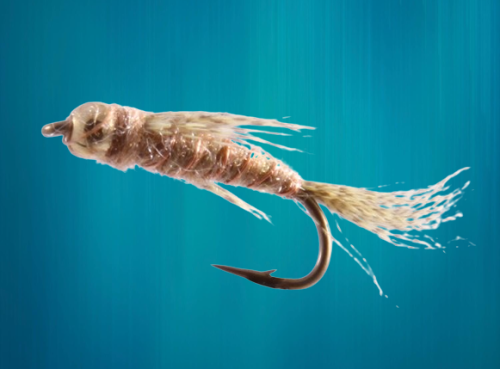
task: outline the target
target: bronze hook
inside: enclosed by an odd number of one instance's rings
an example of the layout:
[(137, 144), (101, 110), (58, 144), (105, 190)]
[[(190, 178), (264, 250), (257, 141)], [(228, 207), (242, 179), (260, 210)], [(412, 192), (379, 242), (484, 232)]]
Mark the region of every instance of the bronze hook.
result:
[(324, 214), (317, 202), (312, 196), (308, 196), (306, 192), (298, 196), (298, 201), (302, 203), (315, 223), (317, 228), (319, 240), (319, 252), (316, 264), (311, 272), (304, 277), (297, 279), (276, 278), (270, 275), (277, 270), (271, 270), (262, 272), (248, 269), (244, 269), (220, 265), (211, 265), (226, 272), (234, 274), (247, 279), (253, 282), (267, 287), (279, 289), (295, 290), (308, 288), (314, 285), (322, 278), (328, 267), (330, 261), (332, 249), (331, 245), (332, 241), (328, 223)]

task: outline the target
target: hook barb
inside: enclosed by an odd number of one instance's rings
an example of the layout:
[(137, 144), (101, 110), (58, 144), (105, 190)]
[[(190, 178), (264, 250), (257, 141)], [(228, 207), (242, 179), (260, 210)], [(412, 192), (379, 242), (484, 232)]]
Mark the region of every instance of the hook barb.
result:
[(315, 266), (311, 272), (303, 278), (297, 279), (293, 279), (277, 278), (270, 275), (276, 271), (276, 269), (261, 272), (253, 270), (213, 264), (211, 265), (223, 271), (248, 279), (253, 282), (270, 288), (296, 290), (297, 289), (304, 289), (310, 287), (318, 282), (327, 270), (331, 256), (331, 235), (326, 217), (314, 198), (306, 193), (302, 193), (297, 200), (302, 203), (306, 209), (308, 214), (316, 224), (319, 238), (319, 255)]
[(258, 284), (273, 288), (280, 288), (279, 285), (283, 279), (273, 277), (270, 275), (276, 271), (276, 269), (271, 270), (262, 272), (253, 270), (220, 265), (212, 264), (212, 266), (219, 269), (232, 274), (248, 279), (248, 280)]

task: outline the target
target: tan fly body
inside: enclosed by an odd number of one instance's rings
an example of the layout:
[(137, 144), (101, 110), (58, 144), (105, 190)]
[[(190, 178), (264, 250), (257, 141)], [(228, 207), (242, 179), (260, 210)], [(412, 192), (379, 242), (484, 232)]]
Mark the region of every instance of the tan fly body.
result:
[(446, 182), (465, 168), (449, 176), (437, 184), (424, 189), (386, 193), (345, 186), (307, 181), (303, 180), (294, 170), (249, 141), (273, 145), (283, 149), (294, 150), (259, 138), (253, 133), (284, 134), (266, 131), (267, 127), (288, 129), (296, 131), (315, 128), (266, 119), (262, 119), (225, 113), (191, 112), (151, 113), (120, 105), (95, 102), (84, 104), (75, 109), (66, 120), (45, 125), (42, 130), (44, 137), (64, 136), (63, 141), (75, 156), (86, 159), (92, 159), (123, 171), (138, 166), (151, 172), (182, 180), (214, 193), (260, 218), (269, 220), (266, 214), (240, 199), (218, 184), (244, 187), (293, 200), (302, 204), (317, 226), (320, 250), (316, 265), (308, 275), (299, 279), (285, 279), (271, 276), (274, 270), (262, 272), (219, 265), (214, 266), (225, 271), (241, 276), (264, 286), (283, 289), (302, 289), (312, 286), (321, 279), (329, 264), (333, 239), (327, 221), (319, 205), (325, 206), (332, 212), (376, 234), (381, 238), (398, 246), (414, 247), (419, 244), (429, 248), (443, 247), (427, 235), (421, 236), (418, 231), (437, 228), (442, 221), (457, 218), (460, 213), (444, 219), (444, 214), (457, 202), (466, 186), (444, 195)]

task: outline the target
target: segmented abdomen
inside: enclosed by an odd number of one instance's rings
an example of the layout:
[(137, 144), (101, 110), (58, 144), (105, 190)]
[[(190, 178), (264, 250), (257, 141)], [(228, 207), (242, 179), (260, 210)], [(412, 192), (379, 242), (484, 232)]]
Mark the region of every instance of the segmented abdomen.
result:
[(209, 134), (199, 137), (191, 135), (179, 128), (174, 134), (163, 136), (159, 133), (145, 130), (137, 159), (137, 164), (151, 172), (156, 172), (173, 178), (184, 179), (190, 182), (211, 181), (236, 186), (241, 186), (264, 192), (276, 194), (285, 197), (293, 197), (300, 188), (302, 181), (298, 174), (280, 161), (260, 151), (250, 149), (230, 141), (222, 142), (214, 141)]

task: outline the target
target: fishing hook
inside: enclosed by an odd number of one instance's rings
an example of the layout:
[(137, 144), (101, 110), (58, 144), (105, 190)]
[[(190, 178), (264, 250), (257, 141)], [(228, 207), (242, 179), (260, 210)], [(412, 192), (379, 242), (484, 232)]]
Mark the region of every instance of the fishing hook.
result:
[(332, 249), (332, 240), (328, 223), (326, 217), (315, 199), (304, 192), (296, 198), (306, 209), (308, 214), (316, 224), (319, 240), (319, 252), (316, 264), (310, 273), (304, 277), (297, 279), (277, 278), (270, 275), (276, 271), (276, 269), (262, 272), (253, 270), (220, 265), (211, 265), (217, 268), (247, 279), (257, 284), (272, 288), (279, 289), (294, 290), (305, 289), (314, 285), (322, 278), (328, 267), (330, 261)]

